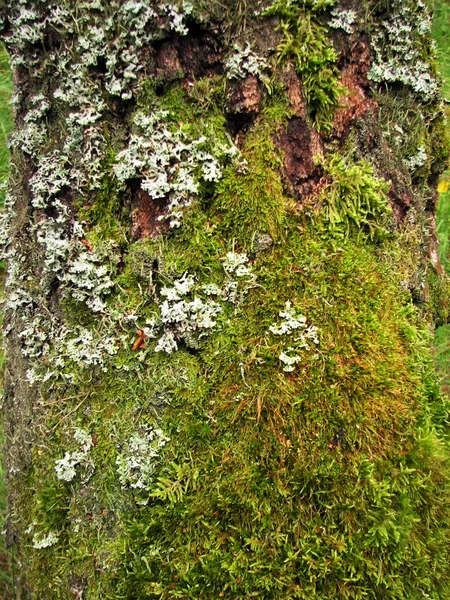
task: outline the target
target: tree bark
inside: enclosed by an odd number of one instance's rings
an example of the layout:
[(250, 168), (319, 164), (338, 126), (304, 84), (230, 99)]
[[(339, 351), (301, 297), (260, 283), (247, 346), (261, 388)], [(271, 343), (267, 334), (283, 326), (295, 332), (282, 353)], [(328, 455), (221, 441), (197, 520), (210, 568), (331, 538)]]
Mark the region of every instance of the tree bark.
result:
[(448, 320), (449, 287), (437, 260), (434, 218), (436, 181), (448, 155), (427, 11), (421, 1), (321, 0), (151, 2), (90, 0), (58, 2), (26, 0), (3, 5), (1, 25), (14, 70), (16, 128), (11, 143), (12, 167), (3, 232), (9, 271), (5, 307), (7, 354), (5, 397), (9, 496), (8, 541), (14, 547), (17, 599), (145, 599), (444, 599), (449, 597), (448, 403), (436, 384), (430, 348), (432, 327)]

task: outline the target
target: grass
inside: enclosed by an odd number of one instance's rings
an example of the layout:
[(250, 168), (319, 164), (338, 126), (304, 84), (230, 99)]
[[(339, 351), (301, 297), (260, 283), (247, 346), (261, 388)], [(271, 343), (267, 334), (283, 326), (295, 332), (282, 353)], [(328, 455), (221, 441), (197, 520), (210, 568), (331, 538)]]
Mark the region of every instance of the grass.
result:
[(3, 205), (4, 199), (4, 187), (8, 176), (9, 168), (9, 151), (7, 147), (7, 138), (12, 129), (13, 124), (12, 113), (10, 105), (10, 101), (12, 90), (12, 82), (7, 55), (3, 46), (0, 46), (0, 205)]
[[(12, 113), (10, 105), (10, 101), (12, 90), (12, 81), (6, 49), (0, 44), (0, 206), (4, 206), (5, 188), (9, 170), (9, 151), (7, 147), (7, 138), (12, 129), (13, 123)], [(3, 537), (1, 535), (0, 540), (0, 597), (4, 600), (12, 597), (12, 582), (9, 551), (5, 548)], [(3, 524), (6, 513), (6, 501), (7, 493), (3, 466), (0, 461), (0, 527), (3, 531)], [(4, 264), (0, 262), (0, 295), (2, 295), (3, 282), (4, 276)], [(0, 419), (0, 447), (3, 448), (3, 424)], [(3, 372), (4, 356), (0, 346), (0, 371)]]
[(444, 97), (450, 100), (450, 55), (448, 51), (448, 38), (450, 27), (450, 2), (447, 0), (434, 0), (433, 5), (434, 15), (432, 33), (437, 44), (438, 56), (440, 70), (444, 80), (443, 89), (443, 93)]
[[(448, 39), (450, 28), (450, 0), (434, 0), (433, 36), (437, 44), (437, 48), (440, 68), (443, 79), (443, 96), (450, 103), (450, 59)], [(440, 241), (439, 256), (444, 268), (450, 276), (450, 169), (443, 174), (439, 187), (440, 192), (437, 214), (437, 233)], [(444, 389), (450, 394), (450, 325), (443, 325), (437, 329), (435, 340), (435, 356), (436, 364)], [(447, 114), (450, 122), (450, 105), (447, 105)], [(447, 133), (450, 137), (450, 125), (448, 124)]]

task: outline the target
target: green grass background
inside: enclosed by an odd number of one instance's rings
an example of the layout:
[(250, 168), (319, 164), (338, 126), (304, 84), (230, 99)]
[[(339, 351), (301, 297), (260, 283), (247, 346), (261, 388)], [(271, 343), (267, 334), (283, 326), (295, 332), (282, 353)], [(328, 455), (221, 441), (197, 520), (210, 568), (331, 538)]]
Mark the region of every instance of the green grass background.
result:
[[(434, 0), (433, 36), (437, 44), (438, 56), (440, 68), (443, 79), (443, 93), (446, 105), (448, 119), (447, 126), (447, 132), (450, 137), (450, 4), (450, 0)], [(450, 276), (450, 184), (448, 191), (440, 194), (437, 215), (437, 230), (440, 241), (439, 252), (441, 263)], [(438, 328), (436, 332), (435, 345), (435, 354), (436, 364), (444, 389), (450, 394), (450, 324)], [(443, 174), (443, 181), (450, 181), (450, 169)]]
[[(4, 47), (0, 44), (0, 207), (4, 205), (5, 189), (9, 168), (9, 151), (7, 145), (7, 138), (13, 127), (13, 119), (10, 104), (12, 89), (12, 80), (8, 62), (8, 57)], [(3, 536), (0, 536), (0, 599), (5, 600), (13, 598), (11, 569), (12, 562), (10, 553), (5, 548)], [(3, 530), (4, 519), (6, 512), (6, 490), (3, 463), (0, 459), (0, 531)], [(0, 262), (0, 297), (2, 296), (4, 275), (4, 264)], [(3, 448), (3, 438), (2, 415), (0, 415), (0, 448)], [(3, 374), (4, 355), (0, 344), (0, 373)]]
[[(0, 45), (0, 206), (4, 201), (5, 185), (9, 168), (9, 153), (7, 147), (7, 138), (12, 128), (12, 116), (10, 106), (10, 101), (12, 85), (7, 56), (4, 47)], [(448, 104), (448, 113), (450, 118), (450, 54), (449, 50), (450, 24), (450, 0), (435, 0), (430, 2), (434, 10), (433, 33), (437, 45), (440, 67), (443, 79), (443, 92)], [(450, 187), (447, 192), (440, 194), (438, 209), (438, 234), (441, 242), (439, 250), (441, 262), (450, 275)], [(450, 394), (450, 325), (439, 327), (436, 333), (435, 351), (436, 365), (444, 387)], [(0, 539), (0, 599), (5, 600), (13, 598), (11, 570), (12, 561), (10, 553), (5, 549), (2, 536)], [(0, 461), (0, 530), (2, 526), (5, 514), (6, 493), (3, 467)], [(0, 262), (0, 289), (4, 276), (4, 267)], [(3, 354), (0, 348), (0, 369), (3, 369)], [(3, 442), (3, 435), (0, 417), (0, 446)], [(450, 181), (450, 170), (443, 175)]]

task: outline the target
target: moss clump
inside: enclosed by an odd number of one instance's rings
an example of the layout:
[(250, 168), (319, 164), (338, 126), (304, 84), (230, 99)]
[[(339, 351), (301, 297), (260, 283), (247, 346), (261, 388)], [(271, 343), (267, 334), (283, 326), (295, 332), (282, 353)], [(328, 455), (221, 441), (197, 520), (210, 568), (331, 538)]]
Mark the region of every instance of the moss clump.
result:
[(392, 213), (386, 194), (390, 184), (375, 177), (372, 168), (368, 162), (362, 161), (354, 163), (336, 154), (329, 156), (322, 166), (331, 180), (321, 192), (322, 208), (327, 223), (329, 232), (340, 237), (347, 237), (352, 230), (358, 235), (364, 233), (372, 240), (385, 238), (388, 234), (389, 218)]
[[(447, 499), (448, 468), (445, 441), (448, 407), (438, 391), (429, 350), (430, 334), (400, 283), (403, 274), (393, 261), (404, 261), (405, 236), (386, 238), (381, 229), (385, 212), (385, 184), (374, 178), (370, 167), (334, 155), (324, 164), (331, 180), (322, 202), (338, 202), (344, 218), (333, 228), (326, 209), (314, 220), (284, 211), (271, 248), (255, 258), (251, 267), (258, 278), (236, 304), (225, 307), (216, 329), (194, 349), (181, 345), (173, 354), (153, 353), (153, 342), (136, 351), (124, 344), (114, 359), (114, 370), (86, 373), (67, 401), (47, 407), (45, 450), (35, 454), (29, 485), (38, 501), (31, 506), (27, 490), (23, 513), (44, 532), (58, 531), (58, 543), (46, 549), (25, 548), (28, 576), (37, 596), (63, 600), (77, 584), (94, 599), (143, 598), (313, 599), (317, 600), (377, 598), (419, 600), (422, 588), (439, 600), (449, 592), (447, 564), (450, 521)], [(183, 228), (160, 239), (130, 245), (128, 258), (118, 281), (117, 309), (150, 317), (157, 304), (159, 290), (187, 271), (195, 273), (199, 283), (223, 281), (222, 260), (233, 234), (235, 249), (245, 248), (252, 231), (248, 222), (230, 232), (235, 206), (219, 203), (225, 187), (211, 204), (206, 197), (187, 213)], [(157, 465), (142, 490), (120, 483), (117, 458), (128, 451), (131, 435), (143, 436), (147, 427), (159, 427), (170, 440), (159, 452)], [(90, 456), (95, 469), (87, 482), (79, 471), (71, 483), (57, 482), (54, 468), (74, 424), (87, 428), (95, 441)], [(289, 302), (295, 316), (305, 315), (307, 327), (317, 327), (319, 344), (299, 344), (301, 329), (276, 333)], [(298, 360), (291, 371), (284, 370), (282, 356), (294, 347)], [(255, 128), (255, 139), (270, 129), (263, 120)], [(266, 200), (264, 185), (253, 190)], [(290, 202), (280, 191), (280, 206)], [(336, 232), (340, 237), (340, 249), (335, 249)], [(385, 242), (367, 245), (367, 238)], [(431, 572), (428, 556), (436, 557)], [(357, 212), (347, 209), (356, 201)]]
[[(164, 460), (152, 490), (150, 504), (125, 517), (122, 542), (116, 546), (115, 564), (119, 565), (114, 584), (124, 597), (213, 598), (323, 598), (419, 598), (417, 587), (426, 586), (437, 598), (445, 596), (448, 515), (443, 484), (446, 463), (444, 447), (432, 428), (444, 426), (446, 412), (433, 378), (433, 369), (428, 350), (429, 336), (419, 325), (416, 311), (401, 297), (389, 264), (380, 261), (376, 249), (364, 248), (351, 237), (337, 253), (328, 241), (319, 239), (315, 227), (299, 228), (289, 221), (289, 244), (279, 244), (255, 263), (259, 284), (219, 332), (189, 361), (196, 380), (194, 387), (174, 389), (163, 416), (163, 430), (177, 442), (164, 447)], [(268, 332), (288, 299), (319, 328), (320, 343), (317, 352), (305, 350), (294, 372), (287, 376), (278, 357), (288, 342)], [(430, 574), (428, 554), (441, 557)], [(174, 358), (166, 358), (168, 370)]]
[[(336, 65), (337, 55), (326, 34), (326, 29), (318, 23), (313, 13), (305, 9), (303, 3), (294, 3), (281, 1), (274, 4), (268, 14), (279, 14), (281, 21), (280, 27), (283, 33), (283, 39), (278, 47), (279, 61), (292, 60), (296, 70), (302, 79), (303, 88), (308, 107), (309, 116), (319, 131), (328, 132), (332, 127), (333, 116), (344, 90), (343, 86), (339, 82), (339, 73)], [(332, 2), (313, 3), (316, 10), (323, 9), (332, 4)]]
[(259, 122), (247, 137), (242, 152), (242, 169), (239, 173), (231, 166), (226, 169), (223, 176), (216, 189), (210, 213), (218, 215), (220, 231), (229, 239), (239, 240), (239, 245), (247, 250), (252, 250), (256, 235), (268, 234), (275, 240), (280, 237), (289, 203), (284, 195), (280, 172), (282, 168), (283, 160), (281, 153), (274, 145), (272, 137), (288, 114), (288, 110), (284, 103), (270, 107), (264, 111)]

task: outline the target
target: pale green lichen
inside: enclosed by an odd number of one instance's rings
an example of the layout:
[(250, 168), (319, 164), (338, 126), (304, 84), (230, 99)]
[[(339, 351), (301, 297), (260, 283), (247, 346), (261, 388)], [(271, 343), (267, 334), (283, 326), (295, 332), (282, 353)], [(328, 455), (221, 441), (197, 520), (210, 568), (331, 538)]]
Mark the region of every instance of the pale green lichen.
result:
[(43, 536), (38, 533), (33, 534), (33, 548), (38, 550), (42, 549), (47, 548), (56, 544), (59, 540), (59, 536), (54, 532), (49, 532), (47, 535)]
[[(169, 354), (177, 350), (181, 341), (191, 348), (197, 348), (202, 338), (209, 336), (218, 325), (217, 319), (224, 309), (223, 303), (229, 302), (234, 304), (238, 303), (238, 293), (245, 294), (254, 277), (251, 269), (248, 265), (248, 256), (230, 251), (222, 260), (224, 270), (226, 274), (222, 287), (214, 283), (200, 283), (198, 277), (186, 272), (182, 277), (173, 281), (171, 285), (162, 287), (159, 292), (153, 318), (145, 322), (141, 328), (147, 339), (158, 339), (153, 351)], [(216, 296), (215, 301), (209, 296)], [(137, 317), (134, 321), (139, 324)]]
[(318, 328), (308, 323), (307, 318), (293, 308), (291, 302), (287, 300), (284, 310), (279, 312), (281, 319), (281, 323), (275, 323), (269, 327), (269, 332), (276, 336), (286, 336), (288, 339), (289, 346), (282, 351), (279, 356), (280, 361), (284, 364), (283, 371), (288, 372), (294, 372), (296, 364), (301, 363), (302, 357), (295, 353), (303, 350), (307, 352), (319, 345)]
[(234, 45), (233, 52), (225, 63), (226, 75), (228, 79), (241, 79), (247, 77), (248, 75), (252, 75), (261, 79), (267, 79), (267, 77), (264, 73), (268, 70), (269, 66), (265, 58), (257, 55), (256, 53), (252, 51), (249, 42), (244, 49), (238, 45)]
[(373, 32), (370, 39), (373, 56), (371, 69), (368, 74), (369, 79), (378, 83), (400, 83), (409, 87), (425, 101), (436, 99), (439, 91), (439, 83), (435, 73), (435, 68), (431, 63), (435, 57), (424, 58), (425, 39), (428, 34), (430, 19), (428, 11), (423, 2), (412, 3), (401, 0), (394, 0), (388, 17), (379, 24), (377, 31)]
[(428, 158), (427, 153), (425, 147), (422, 145), (417, 148), (416, 153), (410, 156), (405, 158), (404, 161), (410, 171), (414, 172), (418, 169), (422, 167), (426, 164)]
[(296, 350), (292, 347), (286, 347), (286, 351), (282, 351), (279, 356), (280, 361), (284, 364), (283, 371), (289, 373), (295, 371), (295, 365), (301, 362), (301, 357), (297, 355), (293, 354)]
[(332, 17), (328, 23), (329, 27), (336, 29), (341, 29), (350, 35), (354, 32), (354, 28), (357, 21), (358, 16), (356, 11), (349, 9), (344, 9), (334, 8), (330, 13)]
[(85, 482), (89, 479), (93, 471), (93, 465), (89, 460), (88, 455), (93, 445), (92, 438), (87, 431), (81, 428), (76, 428), (73, 436), (78, 445), (78, 449), (73, 451), (67, 451), (62, 459), (57, 460), (54, 467), (57, 479), (69, 482), (73, 480), (77, 473), (76, 468), (81, 465), (88, 470), (88, 475), (84, 474), (83, 481)]
[(223, 170), (221, 164), (227, 156), (235, 156), (238, 152), (236, 147), (230, 143), (228, 147), (219, 144), (209, 137), (204, 136), (191, 140), (179, 126), (174, 130), (166, 121), (170, 111), (159, 111), (148, 115), (141, 112), (136, 113), (134, 117), (135, 130), (132, 134), (127, 147), (118, 153), (113, 171), (119, 183), (123, 186), (132, 178), (140, 178), (142, 188), (155, 200), (163, 198), (168, 202), (164, 214), (159, 217), (160, 220), (167, 220), (171, 228), (181, 226), (183, 209), (189, 207), (197, 196), (201, 181), (216, 182), (221, 178)]
[(129, 439), (124, 445), (116, 459), (117, 472), (121, 485), (130, 489), (139, 491), (143, 497), (136, 501), (141, 505), (149, 503), (149, 494), (155, 481), (155, 472), (161, 460), (161, 450), (171, 440), (161, 429), (148, 426), (140, 433), (133, 433)]

